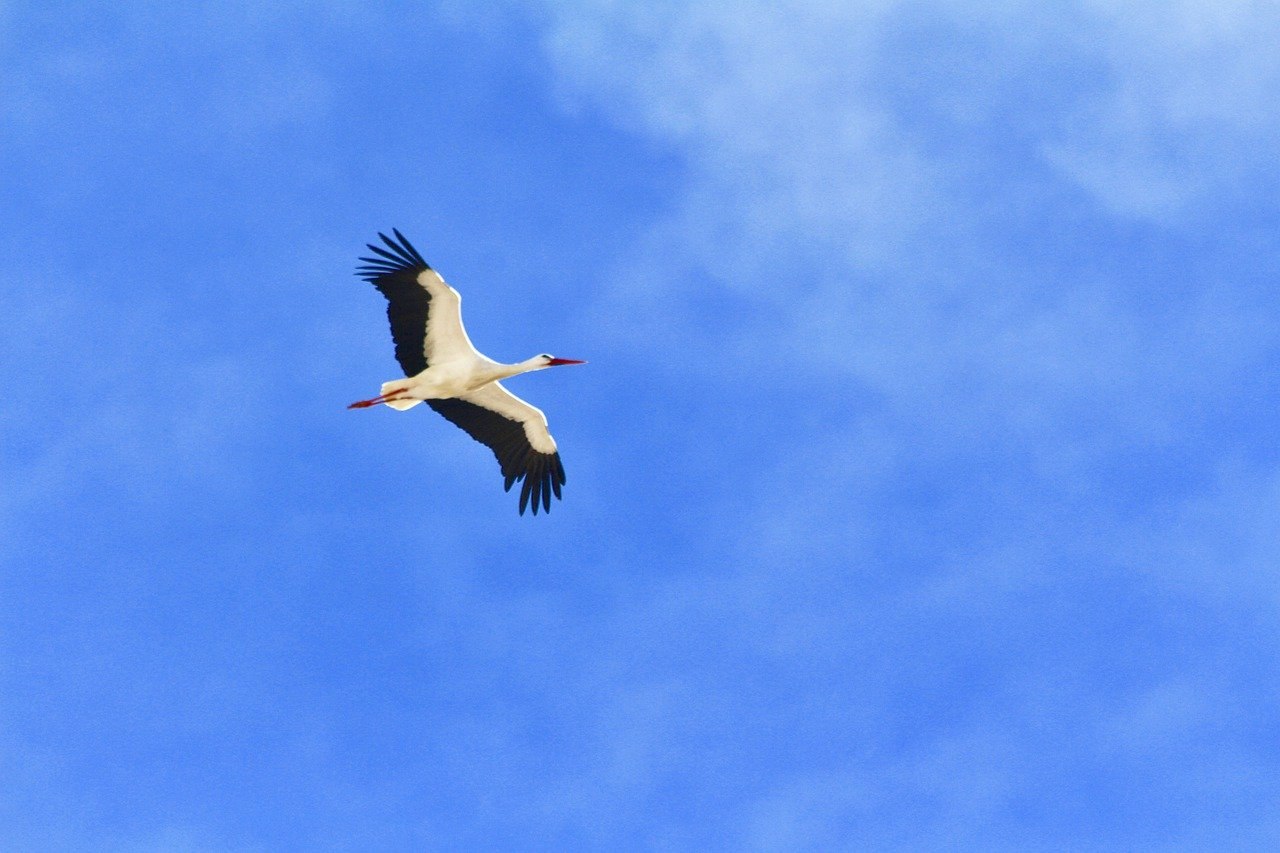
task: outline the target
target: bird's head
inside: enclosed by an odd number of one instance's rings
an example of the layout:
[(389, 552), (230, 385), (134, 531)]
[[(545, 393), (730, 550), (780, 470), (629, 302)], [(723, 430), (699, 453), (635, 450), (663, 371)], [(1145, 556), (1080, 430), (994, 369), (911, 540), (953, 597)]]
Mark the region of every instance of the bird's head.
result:
[(534, 357), (541, 362), (541, 367), (547, 367), (564, 365), (585, 364), (585, 361), (571, 359), (559, 358), (544, 353)]

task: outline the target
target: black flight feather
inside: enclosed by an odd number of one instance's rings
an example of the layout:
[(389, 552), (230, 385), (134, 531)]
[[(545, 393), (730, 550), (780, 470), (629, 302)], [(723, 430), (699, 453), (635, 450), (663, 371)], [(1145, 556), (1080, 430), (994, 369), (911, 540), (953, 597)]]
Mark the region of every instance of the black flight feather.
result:
[(546, 454), (534, 450), (528, 440), (522, 423), (468, 401), (454, 398), (425, 401), (427, 405), (470, 435), (475, 440), (489, 447), (499, 464), (504, 481), (504, 490), (509, 491), (515, 483), (522, 482), (520, 501), (521, 514), (532, 505), (534, 514), (538, 513), (540, 503), (543, 512), (549, 512), (552, 489), (560, 499), (560, 487), (564, 482), (564, 468), (558, 453)]
[[(458, 399), (426, 400), (430, 407), (490, 449), (499, 463), (505, 490), (509, 492), (515, 483), (522, 482), (519, 507), (521, 515), (531, 506), (533, 513), (549, 512), (552, 493), (559, 500), (565, 479), (563, 464), (558, 453), (544, 454), (532, 449), (521, 423), (473, 403)], [(417, 280), (421, 272), (432, 269), (398, 229), (392, 229), (394, 238), (378, 232), (385, 247), (366, 244), (375, 257), (361, 257), (356, 274), (373, 284), (388, 301), (387, 309), (397, 360), (407, 376), (414, 376), (427, 369), (425, 341), (431, 296)]]
[(391, 251), (367, 243), (368, 248), (380, 257), (360, 257), (364, 265), (357, 267), (357, 274), (374, 285), (388, 301), (387, 312), (395, 348), (396, 358), (407, 376), (414, 376), (426, 369), (425, 341), (427, 321), (430, 305), (430, 294), (418, 283), (417, 278), (420, 273), (431, 268), (398, 230), (392, 229), (399, 242), (378, 233)]

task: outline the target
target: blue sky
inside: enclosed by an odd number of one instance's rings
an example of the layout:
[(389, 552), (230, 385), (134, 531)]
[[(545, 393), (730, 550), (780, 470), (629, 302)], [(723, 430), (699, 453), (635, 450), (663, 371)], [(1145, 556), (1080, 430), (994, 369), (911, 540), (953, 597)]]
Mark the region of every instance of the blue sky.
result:
[[(0, 427), (0, 848), (120, 851), (514, 849), (1262, 849), (1280, 839), (1278, 369), (1280, 11), (1241, 0), (1086, 2), (645, 3), (353, 4), (40, 4), (0, 2), (0, 376), (7, 394)], [(468, 327), (481, 350), (512, 362), (544, 350), (592, 364), (513, 380), (510, 387), (547, 411), (569, 473), (564, 499), (548, 517), (519, 517), (488, 452), (430, 412), (345, 411), (397, 374), (379, 296), (351, 273), (364, 241), (398, 226), (465, 296)]]

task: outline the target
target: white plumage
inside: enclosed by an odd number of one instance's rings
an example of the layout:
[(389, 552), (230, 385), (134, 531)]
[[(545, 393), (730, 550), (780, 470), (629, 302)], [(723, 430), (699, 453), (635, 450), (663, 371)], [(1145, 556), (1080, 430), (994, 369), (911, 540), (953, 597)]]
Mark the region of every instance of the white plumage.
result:
[(522, 481), (519, 509), (522, 515), (530, 502), (534, 513), (549, 511), (552, 493), (559, 499), (565, 478), (562, 462), (542, 411), (510, 393), (498, 380), (552, 366), (585, 363), (541, 354), (515, 364), (498, 363), (475, 350), (461, 319), (461, 295), (427, 264), (401, 233), (393, 229), (395, 240), (379, 233), (387, 248), (367, 244), (378, 257), (364, 257), (356, 273), (370, 282), (388, 299), (388, 313), (396, 355), (407, 377), (383, 383), (379, 396), (351, 404), (350, 409), (384, 404), (402, 411), (424, 402), (491, 449), (500, 463), (506, 489)]

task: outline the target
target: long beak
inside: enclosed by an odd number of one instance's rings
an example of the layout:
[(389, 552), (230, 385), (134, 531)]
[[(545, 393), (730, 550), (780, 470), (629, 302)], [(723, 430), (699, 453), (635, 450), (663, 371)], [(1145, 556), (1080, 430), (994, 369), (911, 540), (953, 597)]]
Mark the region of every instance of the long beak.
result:
[(587, 363), (586, 361), (560, 358), (553, 358), (548, 362), (548, 366), (583, 364)]

